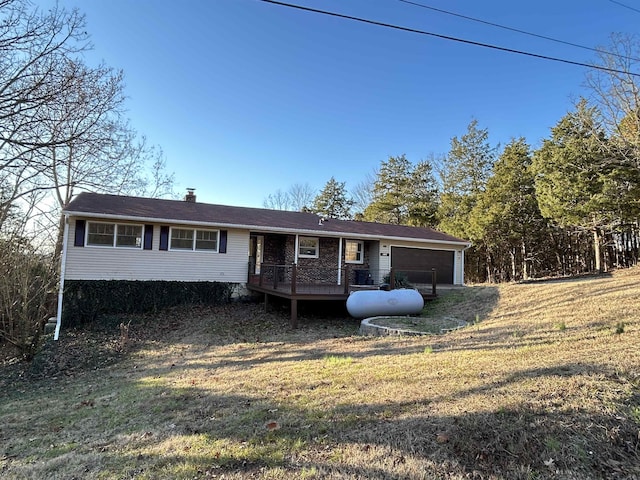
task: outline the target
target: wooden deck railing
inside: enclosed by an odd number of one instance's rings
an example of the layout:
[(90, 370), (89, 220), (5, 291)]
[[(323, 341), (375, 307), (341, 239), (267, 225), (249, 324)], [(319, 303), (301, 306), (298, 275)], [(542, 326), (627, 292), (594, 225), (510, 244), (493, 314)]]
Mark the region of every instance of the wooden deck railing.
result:
[(249, 284), (277, 291), (293, 294), (304, 292), (311, 293), (315, 290), (319, 292), (329, 290), (335, 293), (349, 294), (349, 267), (343, 267), (338, 277), (338, 269), (316, 268), (302, 268), (295, 264), (280, 265), (276, 264), (261, 264), (260, 274), (249, 274)]
[(352, 285), (366, 285), (388, 289), (419, 287), (422, 291), (430, 284), (431, 295), (436, 296), (437, 275), (435, 269), (427, 270), (401, 270), (393, 269), (384, 272), (372, 271), (368, 269), (360, 269), (350, 265), (342, 267), (338, 276), (338, 269), (305, 267), (294, 264), (261, 264), (260, 274), (249, 274), (248, 284), (275, 291), (284, 292), (294, 295), (298, 293), (323, 293), (332, 292), (336, 294), (348, 294)]
[[(389, 279), (390, 289), (400, 288), (408, 286), (416, 286), (415, 283), (419, 283), (419, 285), (426, 285), (431, 284), (431, 294), (436, 297), (437, 276), (435, 267), (430, 270), (398, 270), (392, 268), (389, 273)], [(421, 279), (424, 278), (426, 282), (415, 282), (415, 280), (411, 280), (411, 277), (417, 277)]]
[[(289, 299), (291, 303), (291, 328), (297, 328), (297, 310), (298, 300), (332, 300), (345, 299), (355, 287), (351, 287), (351, 276), (358, 280), (361, 288), (383, 288), (383, 282), (388, 279), (388, 288), (392, 289), (419, 285), (409, 285), (403, 282), (411, 277), (420, 279), (426, 274), (431, 276), (431, 293), (429, 294), (418, 288), (424, 298), (436, 297), (436, 272), (433, 268), (431, 272), (415, 271), (420, 275), (409, 275), (413, 272), (405, 270), (396, 271), (374, 272), (362, 268), (357, 276), (354, 268), (348, 264), (339, 270), (333, 269), (303, 268), (294, 264), (283, 265), (267, 264), (261, 264), (259, 274), (248, 274), (248, 288), (264, 293), (265, 309), (268, 308), (268, 295), (284, 297)], [(250, 273), (255, 267), (250, 264), (248, 269)]]

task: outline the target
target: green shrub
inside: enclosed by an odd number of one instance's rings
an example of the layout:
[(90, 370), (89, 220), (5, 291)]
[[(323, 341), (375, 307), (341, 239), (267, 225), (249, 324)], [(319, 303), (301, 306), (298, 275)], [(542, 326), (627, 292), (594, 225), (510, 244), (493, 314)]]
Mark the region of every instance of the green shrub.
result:
[[(394, 275), (395, 288), (413, 288), (413, 286), (410, 282), (407, 274), (403, 272), (395, 272)], [(390, 284), (391, 280), (391, 275), (390, 273), (383, 277), (383, 281), (385, 283)]]
[(181, 305), (218, 305), (230, 302), (234, 284), (215, 282), (144, 281), (98, 280), (67, 280), (65, 283), (62, 321), (65, 326), (74, 326), (95, 321), (98, 316), (108, 314), (123, 314), (155, 312), (165, 308)]

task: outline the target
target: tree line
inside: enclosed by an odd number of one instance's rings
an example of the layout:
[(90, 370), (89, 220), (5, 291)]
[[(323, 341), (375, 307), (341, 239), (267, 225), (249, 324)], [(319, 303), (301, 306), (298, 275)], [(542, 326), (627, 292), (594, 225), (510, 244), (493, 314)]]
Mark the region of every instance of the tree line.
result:
[(515, 138), (502, 148), (490, 144), (488, 128), (480, 128), (477, 120), (472, 120), (463, 135), (452, 137), (448, 154), (412, 162), (404, 155), (392, 156), (382, 161), (376, 171), (349, 192), (345, 184), (332, 177), (317, 195), (307, 183), (266, 197), (264, 204), (267, 208), (292, 209), (314, 212), (327, 217), (430, 227), (473, 242), (466, 254), (465, 273), (468, 282), (487, 282), (523, 280), (539, 277), (573, 275), (636, 265), (640, 254), (640, 76), (634, 72), (640, 59), (640, 45), (634, 36), (612, 35), (612, 46), (601, 51), (595, 64), (611, 69), (589, 71), (585, 81), (589, 98), (580, 98), (569, 112), (561, 118), (537, 148), (532, 148), (524, 138)]

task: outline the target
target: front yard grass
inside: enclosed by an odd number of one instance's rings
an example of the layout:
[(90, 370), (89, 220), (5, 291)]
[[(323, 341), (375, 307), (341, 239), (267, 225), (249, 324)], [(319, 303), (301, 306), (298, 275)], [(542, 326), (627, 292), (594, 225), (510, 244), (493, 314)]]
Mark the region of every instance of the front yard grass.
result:
[(139, 478), (382, 479), (496, 479), (507, 478), (546, 479), (637, 478), (640, 474), (640, 294), (640, 269), (636, 268), (605, 276), (493, 286), (476, 286), (457, 291), (428, 306), (425, 315), (446, 315), (470, 322), (468, 327), (439, 336), (409, 337), (358, 337), (358, 321), (348, 318), (301, 318), (299, 330), (289, 330), (287, 313), (264, 313), (261, 305), (238, 304), (212, 309), (175, 310), (156, 317), (133, 317), (128, 340), (119, 338), (116, 318), (110, 328), (63, 331), (60, 343), (47, 346), (31, 366), (5, 363), (0, 374), (0, 475), (3, 479), (84, 478), (107, 479)]

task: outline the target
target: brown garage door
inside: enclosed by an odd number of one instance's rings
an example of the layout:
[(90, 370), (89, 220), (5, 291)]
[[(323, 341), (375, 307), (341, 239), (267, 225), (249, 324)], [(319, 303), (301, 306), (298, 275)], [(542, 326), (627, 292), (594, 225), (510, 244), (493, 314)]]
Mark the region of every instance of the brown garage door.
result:
[(434, 267), (436, 271), (437, 284), (453, 284), (453, 274), (454, 252), (450, 251), (411, 248), (403, 247), (392, 247), (391, 252), (391, 264), (394, 270), (399, 272), (406, 271), (410, 282), (419, 283), (426, 283), (431, 281), (430, 276), (420, 272), (431, 271)]

